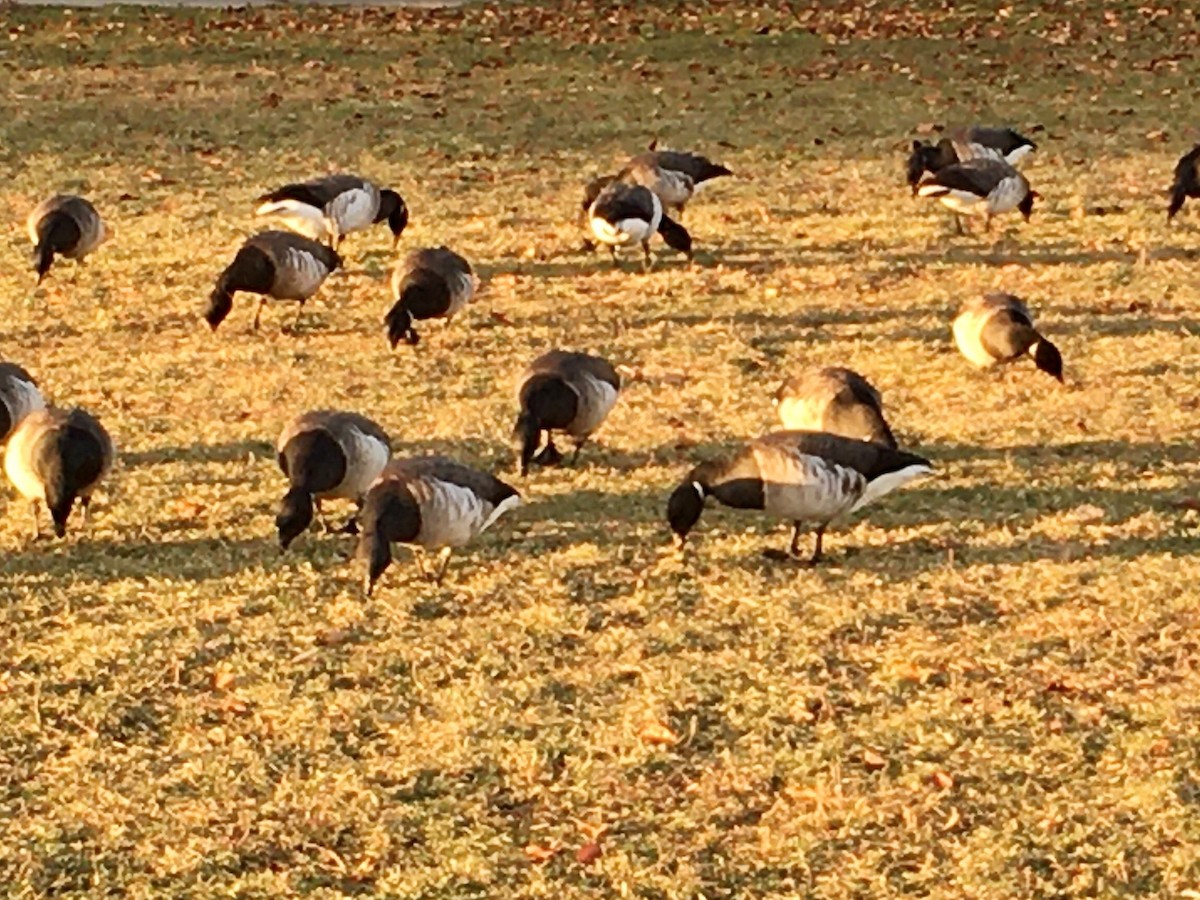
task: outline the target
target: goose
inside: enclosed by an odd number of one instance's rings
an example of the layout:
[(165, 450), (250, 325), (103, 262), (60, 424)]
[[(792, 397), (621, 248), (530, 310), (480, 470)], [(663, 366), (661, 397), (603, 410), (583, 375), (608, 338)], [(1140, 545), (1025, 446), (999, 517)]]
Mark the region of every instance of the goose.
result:
[[(599, 428), (615, 404), (621, 388), (621, 378), (608, 360), (584, 353), (553, 350), (535, 359), (523, 375), (518, 394), (520, 411), (514, 430), (514, 439), (518, 445), (520, 473), (526, 475), (531, 464), (551, 466), (559, 464), (563, 458), (553, 442), (553, 431), (566, 433), (575, 443), (572, 465), (591, 434)], [(543, 431), (546, 435), (546, 446), (536, 454)]]
[(1200, 199), (1200, 144), (1197, 144), (1193, 149), (1180, 158), (1175, 168), (1173, 185), (1171, 189), (1171, 198), (1168, 210), (1168, 221), (1171, 221), (1183, 206), (1187, 198)]
[(46, 404), (32, 376), (25, 370), (16, 364), (0, 362), (0, 445), (4, 444), (23, 419), (32, 413), (45, 409)]
[(1035, 143), (1011, 128), (976, 126), (952, 130), (949, 135), (941, 139), (935, 144), (914, 139), (907, 165), (907, 180), (915, 196), (922, 176), (925, 172), (935, 173), (948, 166), (970, 159), (989, 159), (1006, 162), (1010, 165), (1015, 166), (1038, 147)]
[(34, 538), (40, 538), (39, 505), (45, 503), (51, 514), (55, 535), (65, 537), (67, 522), (76, 500), (81, 504), (85, 523), (92, 493), (111, 468), (114, 457), (114, 447), (110, 436), (96, 418), (78, 407), (69, 411), (53, 408), (46, 408), (31, 413), (24, 418), (11, 435), (4, 453), (4, 470), (17, 491), (30, 502), (33, 516)]
[(287, 550), (291, 543), (308, 528), (312, 521), (315, 507), (319, 517), (321, 501), (331, 499), (349, 499), (360, 503), (367, 490), (382, 472), (391, 454), (391, 442), (383, 428), (369, 418), (350, 412), (319, 410), (300, 414), (285, 426), (276, 443), (278, 462), (290, 485), (280, 504), (275, 521), (282, 550)]
[(41, 202), (27, 217), (26, 226), (29, 237), (34, 246), (32, 253), (32, 262), (37, 274), (37, 284), (41, 283), (50, 269), (56, 255), (72, 259), (80, 263), (106, 239), (107, 233), (104, 223), (93, 204), (85, 198), (73, 195), (57, 194)]
[(715, 178), (733, 175), (731, 170), (697, 153), (656, 149), (657, 142), (652, 142), (648, 151), (632, 157), (617, 174), (597, 177), (588, 182), (585, 188), (583, 210), (589, 210), (602, 190), (612, 181), (623, 181), (633, 184), (640, 184), (653, 190), (665, 207), (675, 209), (681, 218), (686, 204), (702, 185)]
[(700, 517), (709, 496), (726, 507), (761, 511), (771, 517), (792, 521), (793, 535), (788, 554), (772, 551), (765, 554), (773, 558), (798, 558), (799, 542), (804, 521), (816, 522), (815, 549), (807, 564), (816, 565), (822, 558), (824, 531), (834, 519), (862, 508), (904, 484), (932, 472), (932, 464), (924, 458), (878, 444), (822, 432), (800, 431), (775, 431), (749, 442), (729, 458), (697, 465), (670, 496), (666, 518), (681, 550)]
[(926, 177), (917, 188), (918, 196), (935, 197), (954, 212), (959, 233), (963, 231), (960, 216), (964, 214), (985, 215), (985, 230), (990, 231), (992, 217), (1018, 208), (1027, 222), (1031, 217), (1034, 200), (1041, 195), (1031, 189), (1029, 182), (1021, 173), (1005, 162), (986, 159), (973, 159), (948, 166)]
[(412, 346), (418, 345), (420, 339), (414, 328), (414, 321), (441, 318), (448, 322), (473, 299), (479, 283), (469, 263), (461, 256), (445, 247), (441, 247), (416, 250), (396, 265), (392, 272), (391, 285), (395, 303), (385, 318), (390, 346), (394, 349), (402, 339)]
[(776, 395), (777, 410), (784, 429), (796, 431), (821, 431), (861, 440), (875, 442), (894, 449), (898, 446), (883, 413), (881, 395), (863, 376), (849, 369), (837, 367), (819, 367), (806, 370), (791, 378), (780, 387)]
[[(371, 597), (375, 584), (391, 563), (391, 543), (411, 544), (422, 550), (440, 549), (441, 563), (433, 579), (439, 584), (444, 576), (452, 550), (467, 544), (489, 527), (503, 514), (520, 503), (520, 496), (514, 488), (489, 474), (444, 457), (432, 456), (392, 460), (367, 493), (363, 506), (358, 552), (367, 567), (364, 585), (366, 595)], [(426, 572), (419, 553), (416, 560), (423, 578)]]
[(664, 214), (662, 202), (654, 192), (643, 186), (614, 181), (606, 186), (593, 203), (589, 211), (590, 226), (597, 239), (609, 247), (614, 265), (618, 265), (616, 251), (618, 247), (641, 242), (644, 254), (644, 268), (648, 269), (652, 263), (648, 241), (657, 231), (669, 246), (684, 253), (690, 262), (692, 258), (692, 240), (685, 228)]
[(299, 303), (293, 330), (298, 324), (303, 305), (313, 296), (332, 272), (340, 268), (342, 261), (337, 253), (325, 245), (295, 233), (284, 231), (264, 231), (248, 239), (238, 251), (234, 259), (220, 276), (210, 297), (205, 319), (214, 332), (232, 309), (234, 293), (241, 291), (260, 295), (260, 299), (253, 322), (253, 330), (258, 331), (262, 309), (269, 300), (294, 301)]
[(316, 240), (327, 242), (337, 250), (346, 235), (386, 220), (393, 235), (393, 245), (397, 246), (409, 219), (408, 209), (402, 197), (394, 190), (382, 189), (370, 181), (351, 174), (333, 174), (301, 183), (287, 184), (258, 198), (257, 216), (277, 218), (287, 228)]
[(1038, 369), (1063, 382), (1063, 360), (1057, 347), (1041, 335), (1034, 327), (1032, 317), (1024, 301), (1010, 294), (996, 292), (964, 302), (953, 322), (952, 330), (957, 347), (965, 358), (978, 367), (987, 368), (1017, 360), (1028, 354), (1032, 356)]

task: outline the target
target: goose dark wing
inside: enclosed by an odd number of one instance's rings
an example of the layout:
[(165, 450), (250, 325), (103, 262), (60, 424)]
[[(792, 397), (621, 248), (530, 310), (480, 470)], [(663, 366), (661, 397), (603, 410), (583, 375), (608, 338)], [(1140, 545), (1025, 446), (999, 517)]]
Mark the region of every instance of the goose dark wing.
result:
[(1032, 315), (1024, 301), (1014, 295), (1001, 292), (993, 292), (984, 296), (980, 304), (982, 308), (994, 310), (1007, 314), (1012, 320), (1029, 326), (1033, 325)]
[(37, 386), (36, 382), (29, 372), (17, 364), (5, 362), (0, 362), (0, 382), (12, 380), (24, 381), (35, 387)]
[(320, 262), (330, 271), (336, 270), (341, 264), (340, 258), (336, 252), (325, 244), (310, 239), (294, 232), (271, 230), (254, 235), (245, 242), (245, 246), (254, 247), (262, 251), (278, 264), (286, 259), (289, 251), (295, 251), (307, 254)]
[(446, 457), (430, 456), (396, 460), (388, 464), (381, 478), (416, 479), (433, 479), (468, 489), (478, 497), (494, 506), (518, 494), (516, 490), (488, 473), (473, 468)]
[(381, 442), (391, 450), (392, 446), (389, 436), (379, 424), (372, 420), (358, 413), (339, 411), (326, 414), (329, 428), (339, 431), (343, 430), (354, 429)]
[(765, 447), (786, 450), (795, 453), (817, 457), (833, 464), (856, 471), (870, 481), (883, 475), (913, 466), (931, 468), (930, 462), (922, 457), (879, 444), (844, 437), (823, 432), (779, 431), (761, 437), (755, 443)]
[(417, 269), (428, 269), (435, 272), (444, 279), (449, 280), (472, 274), (472, 269), (469, 263), (465, 258), (444, 246), (433, 248), (425, 248), (414, 251), (406, 258), (406, 265), (409, 271)]
[(997, 185), (1006, 173), (1004, 167), (991, 161), (983, 160), (972, 160), (943, 168), (930, 176), (922, 183), (937, 185), (948, 190), (963, 191), (985, 198)]
[(961, 133), (961, 138), (968, 143), (975, 144), (997, 151), (1003, 156), (1007, 157), (1012, 152), (1025, 146), (1036, 149), (1036, 144), (1013, 129), (982, 126), (972, 126)]
[(724, 166), (713, 162), (704, 156), (688, 152), (663, 150), (664, 151), (652, 151), (646, 155), (650, 157), (654, 164), (662, 168), (687, 174), (697, 184), (719, 177), (733, 175), (732, 171)]
[(619, 391), (621, 384), (621, 379), (614, 367), (605, 359), (585, 353), (559, 350), (552, 350), (540, 356), (531, 363), (526, 373), (526, 377), (536, 374), (548, 374), (561, 375), (568, 378), (576, 372), (582, 372), (606, 383)]
[(614, 182), (604, 189), (592, 207), (592, 215), (610, 222), (617, 222), (627, 219), (638, 219), (649, 222), (653, 217), (654, 209), (652, 194), (648, 188), (618, 182)]

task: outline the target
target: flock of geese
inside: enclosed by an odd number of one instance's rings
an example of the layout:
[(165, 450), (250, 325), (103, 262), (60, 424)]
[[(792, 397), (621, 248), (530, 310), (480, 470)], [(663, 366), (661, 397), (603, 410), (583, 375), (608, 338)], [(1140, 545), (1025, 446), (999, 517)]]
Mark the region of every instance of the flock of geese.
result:
[[(880, 394), (864, 377), (848, 369), (831, 367), (808, 370), (784, 383), (776, 397), (783, 429), (749, 441), (725, 458), (695, 466), (668, 498), (667, 521), (681, 549), (709, 500), (794, 523), (789, 551), (771, 556), (798, 559), (804, 523), (816, 524), (811, 565), (821, 560), (824, 533), (830, 523), (933, 471), (930, 461), (900, 449), (885, 417)], [(287, 485), (274, 522), (284, 551), (318, 519), (328, 531), (321, 502), (343, 498), (358, 503), (357, 515), (339, 530), (357, 535), (368, 597), (392, 560), (392, 544), (412, 545), (424, 576), (423, 550), (440, 551), (434, 578), (441, 582), (452, 549), (465, 546), (521, 500), (518, 490), (493, 475), (443, 456), (392, 458), (392, 440), (378, 423), (354, 412), (321, 410), (302, 413), (286, 425), (275, 446)], [(265, 230), (247, 239), (217, 279), (203, 317), (214, 331), (228, 317), (239, 292), (259, 297), (252, 327), (258, 329), (263, 308), (270, 301), (296, 302), (298, 319), (305, 303), (342, 264), (340, 252), (345, 236), (386, 222), (397, 247), (410, 217), (401, 195), (352, 174), (335, 174), (281, 187), (259, 198), (256, 213), (279, 222), (283, 230)], [(6, 476), (32, 507), (35, 538), (40, 536), (40, 506), (45, 505), (60, 538), (77, 503), (85, 519), (90, 499), (114, 463), (115, 444), (99, 420), (85, 410), (48, 407), (33, 377), (17, 364), (0, 362), (0, 432)], [(733, 173), (699, 154), (659, 149), (653, 144), (615, 173), (587, 183), (582, 207), (593, 237), (612, 252), (641, 245), (645, 267), (652, 265), (649, 243), (655, 235), (691, 259), (693, 238), (681, 223), (686, 205), (704, 183)], [(935, 143), (913, 141), (906, 174), (914, 196), (936, 198), (953, 212), (960, 232), (963, 216), (993, 217), (1017, 209), (1028, 221), (1037, 195), (1017, 166), (1037, 145), (1010, 128), (974, 127), (952, 131)], [(610, 361), (586, 353), (552, 350), (533, 360), (521, 380), (513, 439), (518, 473), (563, 462), (555, 435), (574, 444), (572, 462), (614, 408), (623, 385)], [(445, 246), (417, 249), (398, 261), (390, 278), (394, 303), (383, 319), (389, 344), (418, 344), (417, 322), (451, 319), (472, 300), (479, 283), (468, 261)], [(1057, 348), (1038, 331), (1026, 303), (1010, 294), (994, 293), (965, 303), (953, 323), (953, 338), (964, 357), (977, 367), (990, 367), (1032, 356), (1035, 367), (1062, 382), (1064, 362)], [(36, 206), (26, 222), (39, 284), (60, 256), (81, 262), (106, 240), (105, 223), (93, 205), (82, 196), (56, 195)], [(1177, 164), (1167, 218), (1174, 218), (1187, 198), (1200, 198), (1200, 149), (1198, 144)]]

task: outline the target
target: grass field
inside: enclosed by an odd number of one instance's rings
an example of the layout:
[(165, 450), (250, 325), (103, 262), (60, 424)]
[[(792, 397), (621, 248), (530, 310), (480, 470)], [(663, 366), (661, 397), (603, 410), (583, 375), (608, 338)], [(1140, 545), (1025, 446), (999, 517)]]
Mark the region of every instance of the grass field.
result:
[[(767, 897), (1200, 897), (1200, 643), (1196, 416), (1200, 401), (1200, 202), (1166, 228), (1164, 194), (1175, 159), (1195, 141), (1199, 19), (1188, 3), (959, 4), (922, 2), (908, 6), (600, 3), (423, 11), (54, 11), (0, 6), (0, 356), (31, 368), (50, 397), (97, 413), (120, 445), (120, 461), (86, 531), (32, 544), (25, 505), (5, 492), (0, 532), (0, 890), (12, 896)], [(442, 588), (419, 582), (406, 551), (365, 602), (350, 537), (306, 536), (281, 557), (272, 518), (284, 485), (271, 448), (283, 422), (305, 408), (352, 408), (381, 420), (406, 453), (442, 451), (512, 478), (513, 383), (526, 361), (554, 345), (603, 353), (622, 367), (628, 390), (576, 470), (539, 471), (520, 484), (527, 504), (456, 559)], [(788, 529), (752, 516), (710, 509), (685, 560), (675, 556), (662, 515), (667, 494), (692, 464), (774, 426), (773, 391), (785, 374), (804, 364), (848, 364), (878, 385), (901, 443), (935, 460), (939, 473), (829, 533), (829, 564), (812, 572), (763, 560)], [(445, 242), (473, 260), (487, 287), (459, 322), (393, 354), (383, 339), (391, 249), (385, 228), (350, 238), (346, 266), (307, 308), (298, 337), (280, 332), (291, 309), (269, 309), (257, 335), (248, 298), (214, 336), (199, 319), (216, 274), (255, 225), (251, 201), (263, 188), (334, 168), (360, 172), (401, 190), (414, 214), (403, 248)], [(692, 269), (664, 250), (648, 276), (581, 250), (579, 185), (653, 139), (706, 152), (738, 172), (702, 193), (687, 213), (698, 251)], [(1044, 199), (1029, 225), (1002, 219), (1003, 240), (954, 236), (943, 210), (909, 198), (902, 171), (906, 143), (933, 124), (1013, 123), (1042, 145), (1025, 170)], [(1024, 364), (1007, 377), (975, 373), (949, 343), (949, 320), (962, 299), (996, 287), (1027, 297), (1067, 361), (1064, 388)], [(114, 239), (81, 270), (65, 262), (35, 291), (22, 224), (28, 208), (55, 189), (86, 192), (113, 224)]]

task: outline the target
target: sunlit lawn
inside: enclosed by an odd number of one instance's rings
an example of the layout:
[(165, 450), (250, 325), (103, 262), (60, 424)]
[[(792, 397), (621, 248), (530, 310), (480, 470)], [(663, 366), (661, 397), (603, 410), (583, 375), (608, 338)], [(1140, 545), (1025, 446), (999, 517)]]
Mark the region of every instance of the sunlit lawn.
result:
[[(1194, 143), (1199, 23), (1184, 1), (1149, 7), (1091, 4), (867, 7), (849, 3), (790, 13), (749, 4), (483, 6), (437, 13), (321, 10), (222, 12), (0, 10), (1, 357), (27, 365), (57, 403), (85, 405), (110, 427), (122, 456), (89, 526), (63, 541), (30, 542), (26, 506), (6, 492), (0, 526), (0, 882), (11, 895), (280, 896), (320, 891), (407, 897), (1200, 897), (1200, 743), (1197, 533), (1200, 202), (1166, 228), (1164, 191), (1176, 158)], [(576, 469), (538, 472), (520, 484), (527, 503), (457, 559), (441, 589), (419, 581), (406, 551), (366, 602), (350, 538), (310, 534), (281, 556), (272, 525), (284, 486), (271, 449), (282, 423), (304, 408), (351, 408), (379, 419), (404, 453), (441, 452), (512, 477), (513, 384), (527, 360), (553, 346), (599, 351), (620, 366), (628, 388)], [(754, 516), (710, 509), (687, 559), (674, 555), (662, 515), (667, 494), (693, 463), (774, 426), (773, 392), (786, 373), (805, 364), (851, 365), (878, 385), (900, 441), (935, 461), (939, 474), (830, 532), (828, 565), (813, 572), (764, 560), (788, 529)], [(214, 336), (199, 319), (214, 277), (255, 224), (252, 201), (264, 188), (331, 169), (359, 172), (402, 191), (414, 215), (401, 249), (444, 242), (471, 259), (487, 284), (475, 307), (414, 349), (388, 350), (382, 325), (392, 253), (386, 228), (350, 238), (347, 266), (306, 309), (298, 337), (280, 332), (292, 309), (269, 308), (256, 335), (248, 297)], [(581, 249), (580, 184), (655, 139), (724, 161), (739, 177), (715, 182), (687, 210), (698, 258), (692, 269), (663, 247), (649, 276)], [(944, 210), (911, 198), (903, 182), (903, 150), (934, 124), (1012, 123), (1042, 145), (1025, 170), (1044, 199), (1029, 226), (1010, 216), (994, 236), (955, 237)], [(1005, 376), (974, 372), (949, 343), (949, 321), (962, 299), (996, 287), (1025, 296), (1067, 361), (1065, 388), (1023, 364)], [(82, 269), (65, 262), (35, 291), (22, 220), (35, 201), (56, 189), (87, 193), (111, 222), (115, 238)]]

